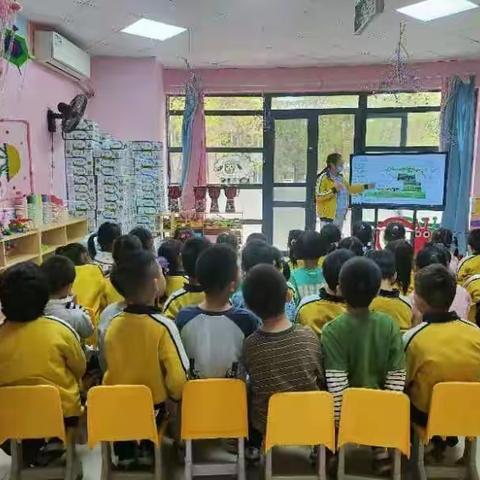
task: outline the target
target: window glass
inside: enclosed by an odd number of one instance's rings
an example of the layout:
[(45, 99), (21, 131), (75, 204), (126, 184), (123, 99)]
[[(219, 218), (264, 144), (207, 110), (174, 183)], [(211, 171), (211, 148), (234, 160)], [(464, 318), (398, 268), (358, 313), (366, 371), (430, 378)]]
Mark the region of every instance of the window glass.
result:
[(168, 109), (171, 110), (184, 110), (185, 106), (185, 97), (183, 96), (169, 96), (168, 99)]
[(440, 142), (440, 112), (426, 112), (422, 113), (409, 113), (408, 116), (407, 142), (407, 146), (438, 146)]
[(206, 126), (206, 135), (207, 147), (235, 147), (239, 148), (252, 147), (263, 147), (263, 116), (205, 116)]
[(263, 110), (263, 97), (226, 97), (206, 96), (204, 101), (205, 109), (206, 110)]
[(441, 92), (416, 92), (414, 93), (379, 94), (369, 95), (368, 100), (368, 107), (380, 108), (393, 107), (406, 107), (429, 106), (441, 106)]
[(170, 173), (170, 183), (176, 184), (180, 183), (181, 178), (182, 164), (182, 153), (172, 152), (169, 153)]
[(317, 109), (340, 108), (358, 108), (358, 95), (325, 95), (323, 96), (285, 96), (273, 97), (272, 102), (272, 109)]
[(182, 147), (182, 132), (183, 116), (171, 115), (168, 121), (168, 129), (169, 147)]
[(379, 146), (400, 147), (401, 142), (402, 117), (384, 116), (382, 117), (372, 117), (367, 119), (367, 127), (366, 146)]

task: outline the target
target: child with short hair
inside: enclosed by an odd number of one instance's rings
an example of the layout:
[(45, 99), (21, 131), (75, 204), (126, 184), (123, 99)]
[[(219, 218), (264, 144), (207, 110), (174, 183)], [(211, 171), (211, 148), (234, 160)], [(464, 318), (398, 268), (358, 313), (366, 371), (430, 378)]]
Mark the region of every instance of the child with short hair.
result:
[(45, 260), (41, 266), (42, 271), (46, 276), (49, 289), (49, 299), (44, 311), (46, 316), (52, 316), (68, 323), (78, 334), (81, 338), (85, 339), (91, 336), (94, 330), (94, 326), (86, 309), (76, 303), (72, 293), (72, 289), (76, 274), (75, 270), (75, 266), (69, 258), (59, 255), (54, 255)]
[(406, 333), (403, 338), (405, 346), (407, 365), (407, 391), (411, 401), (411, 421), (426, 428), (433, 387), (440, 382), (480, 382), (480, 329), (473, 324), (458, 317), (450, 308), (456, 294), (456, 278), (444, 265), (432, 264), (418, 271), (415, 277), (415, 303), (423, 317), (423, 322)]
[(310, 295), (316, 294), (324, 283), (324, 279), (321, 267), (318, 265), (320, 257), (327, 253), (322, 249), (322, 237), (320, 233), (313, 231), (307, 231), (300, 237), (299, 244), (300, 258), (304, 261), (304, 267), (298, 268), (291, 272), (290, 281), (296, 293), (296, 298), (301, 299)]
[(381, 271), (382, 277), (380, 290), (370, 305), (371, 310), (381, 312), (390, 316), (397, 324), (403, 332), (411, 328), (413, 315), (411, 303), (405, 298), (396, 287), (397, 283), (397, 278), (395, 260), (394, 254), (388, 250), (379, 250), (377, 251), (371, 251), (367, 253), (367, 257), (375, 262)]
[[(95, 263), (100, 266), (104, 274), (108, 274), (113, 266), (113, 260), (112, 256), (113, 244), (116, 239), (121, 236), (121, 226), (113, 222), (104, 222), (99, 228), (97, 233), (92, 234), (88, 239), (88, 251), (90, 256)], [(97, 244), (101, 250), (97, 252)]]
[[(58, 388), (66, 425), (75, 425), (82, 412), (80, 394), (80, 383), (86, 369), (86, 362), (78, 334), (68, 323), (57, 318), (44, 315), (44, 309), (49, 299), (49, 289), (47, 279), (39, 266), (29, 262), (15, 265), (7, 269), (0, 277), (0, 301), (6, 320), (0, 328), (0, 386), (52, 385)], [(44, 440), (28, 440), (23, 442), (23, 459), (26, 465), (36, 462), (45, 444)]]
[(223, 232), (217, 236), (216, 243), (217, 244), (226, 244), (233, 248), (235, 251), (239, 251), (239, 246), (238, 239), (237, 235), (232, 232)]
[(298, 242), (301, 236), (304, 232), (303, 230), (295, 229), (289, 231), (287, 243), (288, 258), (287, 260), (290, 271), (292, 271), (297, 268), (305, 266), (303, 262), (299, 257), (298, 246)]
[(199, 256), (196, 267), (196, 278), (205, 293), (205, 298), (199, 305), (186, 307), (180, 311), (176, 319), (176, 323), (178, 327), (193, 370), (202, 378), (222, 378), (242, 373), (238, 370), (244, 340), (258, 328), (257, 320), (249, 310), (232, 307), (229, 300), (231, 295), (237, 288), (239, 275), (236, 252), (227, 245), (216, 245), (207, 249)]
[[(436, 264), (440, 264), (448, 268), (450, 264), (451, 253), (441, 244), (427, 244), (424, 248), (417, 253), (415, 262), (416, 263), (416, 272), (429, 265)], [(454, 300), (451, 306), (451, 310), (457, 313), (459, 317), (467, 319), (469, 314), (472, 301), (470, 294), (463, 286), (457, 284), (456, 293)]]
[(251, 400), (250, 413), (252, 426), (247, 457), (251, 459), (256, 458), (265, 433), (268, 405), (271, 395), (282, 392), (311, 391), (325, 388), (320, 343), (312, 329), (290, 323), (285, 314), (284, 307), (288, 289), (285, 279), (273, 265), (260, 264), (249, 270), (243, 285), (243, 293), (248, 306), (263, 322), (262, 326), (244, 341), (243, 356), (250, 380)]
[(364, 247), (361, 241), (357, 238), (353, 236), (351, 237), (347, 237), (341, 240), (338, 244), (338, 248), (340, 248), (350, 250), (356, 255), (354, 256), (363, 256), (364, 254)]
[(449, 229), (441, 227), (433, 231), (431, 238), (431, 243), (444, 245), (449, 252), (451, 256), (449, 267), (454, 274), (456, 274), (458, 269), (459, 261), (458, 254), (459, 256), (457, 241), (453, 234), (453, 232)]
[(471, 251), (471, 255), (467, 256), (461, 260), (458, 266), (457, 277), (458, 282), (461, 284), (465, 283), (468, 279), (470, 277), (474, 275), (480, 274), (480, 229), (475, 229), (470, 231), (468, 238), (468, 245)]
[(188, 282), (188, 278), (183, 274), (181, 266), (181, 252), (183, 245), (179, 240), (169, 239), (162, 242), (158, 249), (158, 258), (166, 280), (165, 300), (169, 298), (174, 292), (182, 288)]
[[(275, 266), (279, 271), (283, 270), (285, 265), (280, 251), (276, 248), (262, 241), (255, 240), (248, 243), (242, 251), (241, 260), (242, 271), (244, 275), (248, 274), (250, 269), (259, 264), (267, 264)], [(293, 287), (288, 282), (289, 294), (285, 307), (286, 313), (290, 321), (294, 321), (297, 307), (296, 297), (296, 293)], [(241, 287), (231, 296), (231, 301), (234, 306), (238, 308), (247, 308), (243, 297), (243, 293)]]
[(137, 237), (140, 241), (144, 250), (149, 252), (153, 252), (154, 248), (154, 238), (152, 232), (148, 228), (141, 226), (137, 226), (130, 231), (129, 234)]
[(201, 253), (211, 247), (210, 241), (204, 237), (195, 237), (187, 240), (184, 244), (181, 252), (182, 262), (185, 274), (188, 276), (188, 282), (184, 283), (184, 286), (171, 294), (164, 304), (164, 315), (171, 320), (175, 320), (178, 314), (182, 308), (192, 305), (197, 305), (203, 301), (206, 296), (202, 287), (199, 283), (196, 277), (196, 263)]
[[(106, 330), (104, 348), (106, 363), (106, 370), (103, 380), (104, 385), (145, 385), (151, 390), (158, 424), (166, 416), (165, 402), (170, 398), (177, 401), (181, 399), (183, 388), (187, 379), (188, 361), (177, 329), (174, 323), (162, 316), (160, 311), (155, 306), (156, 298), (162, 294), (165, 284), (164, 277), (153, 253), (142, 250), (133, 254), (126, 260), (114, 266), (111, 274), (113, 283), (118, 285), (125, 297), (127, 305), (123, 312), (114, 317)], [(136, 449), (136, 442), (118, 442), (113, 445), (119, 460), (119, 468), (130, 468), (138, 462), (142, 464), (150, 464), (152, 449), (141, 444), (139, 453)]]
[(468, 316), (468, 320), (480, 326), (480, 274), (469, 277), (467, 281), (464, 283), (464, 287), (470, 295), (472, 302), (469, 312)]
[(327, 223), (322, 227), (320, 231), (321, 241), (321, 256), (317, 264), (321, 267), (323, 263), (325, 256), (327, 255), (336, 249), (341, 239), (341, 231), (338, 226), (333, 223)]
[(86, 248), (82, 244), (74, 243), (65, 246), (57, 248), (55, 254), (69, 258), (74, 263), (76, 275), (72, 288), (73, 295), (75, 296), (78, 304), (88, 309), (90, 313), (92, 322), (96, 326), (98, 323), (101, 313), (105, 306), (105, 299), (106, 279), (100, 267), (96, 264), (92, 264)]
[(355, 256), (351, 250), (343, 249), (339, 249), (327, 255), (323, 264), (323, 274), (325, 278), (326, 285), (320, 289), (319, 294), (307, 297), (303, 299), (298, 308), (296, 318), (296, 322), (311, 328), (320, 336), (323, 328), (328, 323), (346, 312), (346, 305), (339, 289), (339, 275), (343, 264)]
[(365, 222), (361, 221), (353, 224), (352, 231), (352, 236), (356, 237), (361, 241), (364, 248), (364, 253), (372, 249), (373, 237), (373, 230), (371, 225)]
[(369, 309), (380, 288), (382, 275), (378, 266), (370, 259), (356, 256), (345, 263), (340, 272), (340, 289), (347, 305), (347, 312), (325, 326), (322, 331), (322, 345), (328, 390), (333, 394), (335, 402), (335, 416), (339, 419), (344, 390), (350, 387), (403, 391), (405, 380), (405, 361), (402, 340), (399, 327), (390, 316)]

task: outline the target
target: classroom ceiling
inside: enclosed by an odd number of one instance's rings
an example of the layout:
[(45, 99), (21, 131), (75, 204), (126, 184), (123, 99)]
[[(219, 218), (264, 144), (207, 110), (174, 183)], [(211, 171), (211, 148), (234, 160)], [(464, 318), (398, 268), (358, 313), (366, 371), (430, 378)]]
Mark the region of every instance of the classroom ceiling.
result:
[[(184, 67), (183, 58), (187, 58), (192, 66), (208, 68), (223, 67), (299, 66), (385, 63), (391, 59), (398, 40), (400, 21), (407, 21), (405, 42), (412, 61), (425, 61), (443, 59), (480, 58), (480, 8), (427, 23), (411, 19), (396, 12), (396, 8), (416, 2), (416, 0), (386, 0), (385, 12), (373, 22), (361, 36), (352, 35), (354, 0), (21, 0), (25, 16), (34, 22), (51, 26), (96, 56), (155, 57), (167, 67)], [(144, 17), (188, 28), (188, 32), (163, 42), (132, 36), (119, 31), (140, 18)]]

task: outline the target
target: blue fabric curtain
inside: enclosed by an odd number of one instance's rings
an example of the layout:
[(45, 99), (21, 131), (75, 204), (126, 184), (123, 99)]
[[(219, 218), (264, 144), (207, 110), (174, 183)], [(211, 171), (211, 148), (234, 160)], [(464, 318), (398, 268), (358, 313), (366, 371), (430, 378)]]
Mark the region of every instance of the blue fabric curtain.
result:
[(475, 118), (475, 78), (471, 77), (467, 82), (457, 77), (453, 77), (449, 82), (447, 96), (442, 114), (441, 130), (442, 142), (442, 150), (449, 152), (449, 168), (447, 182), (446, 204), (442, 222), (443, 227), (451, 229), (458, 240), (460, 254), (465, 254), (467, 250), (467, 238), (469, 223), (470, 197), (473, 161)]
[(182, 127), (182, 165), (181, 186), (184, 187), (188, 172), (192, 154), (193, 123), (194, 121), (195, 115), (199, 102), (199, 92), (196, 83), (195, 77), (186, 83), (185, 107), (184, 111)]

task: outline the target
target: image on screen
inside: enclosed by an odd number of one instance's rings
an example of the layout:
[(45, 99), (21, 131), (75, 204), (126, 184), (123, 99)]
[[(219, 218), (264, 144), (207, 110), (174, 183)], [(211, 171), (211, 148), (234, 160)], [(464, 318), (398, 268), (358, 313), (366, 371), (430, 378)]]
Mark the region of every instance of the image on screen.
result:
[(445, 202), (445, 186), (447, 170), (447, 153), (426, 153), (424, 154), (375, 154), (355, 155), (351, 156), (351, 184), (376, 184), (373, 189), (365, 190), (362, 194), (353, 195), (351, 200), (352, 206), (375, 207), (381, 207), (442, 208)]

